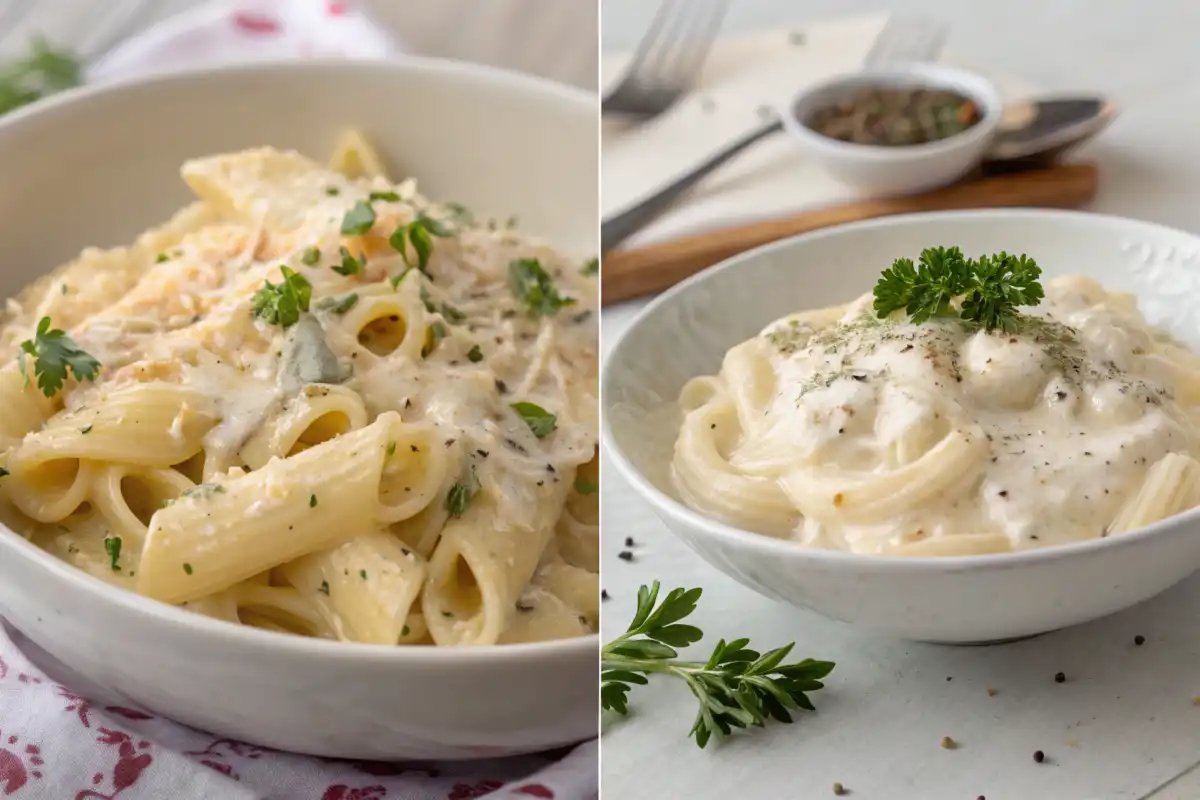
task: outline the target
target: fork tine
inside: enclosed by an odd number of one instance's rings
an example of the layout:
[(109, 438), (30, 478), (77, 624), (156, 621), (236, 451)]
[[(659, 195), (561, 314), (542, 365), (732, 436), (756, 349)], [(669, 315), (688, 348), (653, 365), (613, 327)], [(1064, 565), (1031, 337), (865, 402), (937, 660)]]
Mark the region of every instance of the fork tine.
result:
[(693, 23), (679, 44), (675, 66), (673, 71), (678, 82), (689, 86), (695, 83), (708, 56), (710, 50), (720, 33), (728, 7), (728, 0), (696, 0), (703, 5), (698, 13), (693, 15)]
[(673, 17), (673, 10), (677, 2), (682, 0), (664, 0), (657, 11), (646, 33), (642, 36), (626, 69), (626, 74), (633, 74), (640, 71), (649, 55), (657, 49), (663, 28)]

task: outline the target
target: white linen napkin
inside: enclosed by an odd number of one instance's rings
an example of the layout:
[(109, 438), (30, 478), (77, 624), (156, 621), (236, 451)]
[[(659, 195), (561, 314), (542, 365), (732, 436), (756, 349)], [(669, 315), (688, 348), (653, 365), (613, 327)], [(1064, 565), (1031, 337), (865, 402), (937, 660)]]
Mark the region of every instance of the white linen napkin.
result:
[[(721, 38), (711, 50), (696, 90), (666, 113), (639, 126), (605, 123), (602, 150), (602, 205), (605, 216), (627, 206), (730, 141), (761, 124), (766, 109), (785, 109), (798, 91), (821, 80), (861, 68), (869, 50), (889, 18), (887, 13), (876, 13)], [(833, 180), (783, 132), (747, 151), (709, 177), (668, 212), (627, 242), (629, 247), (667, 240), (698, 231), (780, 216), (856, 199), (856, 191)], [(630, 59), (628, 53), (607, 56), (601, 66), (605, 85), (612, 85)], [(1013, 82), (991, 76), (1006, 98), (1026, 94)]]
[[(314, 758), (268, 750), (204, 733), (128, 705), (81, 679), (10, 627), (0, 624), (0, 798), (19, 800), (419, 800), (591, 800), (598, 792), (598, 742), (592, 741), (571, 749), (515, 758), (474, 762), (374, 763)], [(215, 0), (157, 24), (111, 51), (88, 70), (88, 80), (105, 81), (148, 72), (271, 58), (312, 56), (389, 57), (401, 49), (351, 2), (315, 0)]]

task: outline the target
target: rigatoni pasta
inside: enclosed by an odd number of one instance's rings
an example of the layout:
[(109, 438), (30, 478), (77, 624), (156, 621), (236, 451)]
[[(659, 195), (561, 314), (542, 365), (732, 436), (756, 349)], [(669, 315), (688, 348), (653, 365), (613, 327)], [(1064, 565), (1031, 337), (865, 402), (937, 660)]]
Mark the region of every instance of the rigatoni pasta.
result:
[(7, 412), (0, 429), (0, 518), (9, 528), (99, 579), (216, 619), (282, 632), (379, 645), (487, 645), (586, 634), (598, 626), (595, 263), (565, 256), (506, 223), (422, 198), (412, 181), (394, 183), (361, 132), (341, 137), (329, 169), (299, 154), (267, 148), (190, 160), (181, 172), (200, 201), (127, 248), (88, 252), (12, 300), (0, 329), (0, 395)]

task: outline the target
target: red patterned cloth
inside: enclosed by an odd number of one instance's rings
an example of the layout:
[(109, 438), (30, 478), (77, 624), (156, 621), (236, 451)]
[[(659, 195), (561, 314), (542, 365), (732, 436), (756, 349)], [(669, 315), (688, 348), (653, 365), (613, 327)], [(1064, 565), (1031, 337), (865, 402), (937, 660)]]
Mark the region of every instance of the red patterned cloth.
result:
[(125, 705), (66, 669), (16, 631), (0, 625), (0, 800), (29, 800), (427, 800), (531, 800), (591, 800), (598, 793), (598, 745), (593, 741), (564, 751), (477, 762), (355, 762), (309, 757), (269, 750), (201, 732)]
[[(598, 794), (598, 744), (593, 741), (572, 749), (533, 756), (477, 762), (417, 763), (346, 762), (277, 752), (210, 735), (124, 705), (71, 673), (13, 630), (0, 626), (0, 800), (385, 800), (531, 800), (590, 800)], [(339, 55), (360, 58), (388, 57), (400, 52), (395, 42), (370, 22), (353, 3), (328, 0), (219, 0), (161, 23), (110, 52), (89, 70), (89, 79), (103, 81), (153, 71), (269, 58)]]

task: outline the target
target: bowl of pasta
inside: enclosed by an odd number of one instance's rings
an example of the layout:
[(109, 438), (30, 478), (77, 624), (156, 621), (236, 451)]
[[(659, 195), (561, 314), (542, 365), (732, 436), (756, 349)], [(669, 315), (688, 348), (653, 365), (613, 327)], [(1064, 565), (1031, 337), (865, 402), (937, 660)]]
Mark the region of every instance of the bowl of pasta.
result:
[(69, 93), (0, 119), (0, 238), (7, 244), (0, 286), (8, 300), (0, 330), (0, 615), (69, 668), (152, 711), (225, 736), (279, 749), (355, 759), (468, 758), (534, 751), (596, 736), (598, 594), (596, 245), (597, 157), (594, 98), (583, 92), (490, 68), (411, 59), (395, 63), (314, 61), (180, 73)]
[(932, 642), (975, 643), (1032, 635), (1099, 618), (1158, 594), (1200, 568), (1200, 478), (1198, 322), (1200, 237), (1143, 222), (1071, 211), (1001, 210), (910, 215), (842, 226), (776, 243), (731, 259), (672, 289), (638, 315), (607, 359), (602, 384), (605, 453), (669, 528), (716, 568), (764, 595), (884, 634)]

